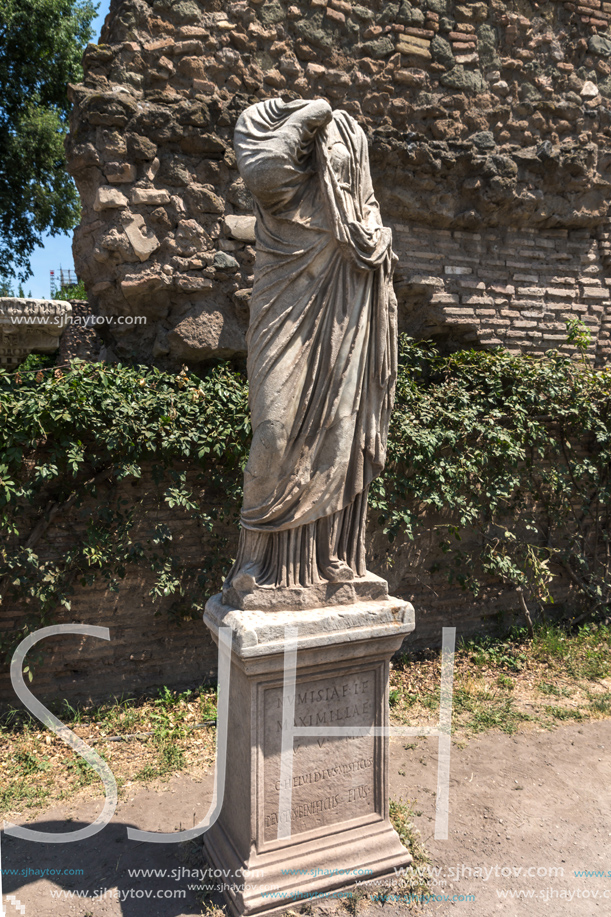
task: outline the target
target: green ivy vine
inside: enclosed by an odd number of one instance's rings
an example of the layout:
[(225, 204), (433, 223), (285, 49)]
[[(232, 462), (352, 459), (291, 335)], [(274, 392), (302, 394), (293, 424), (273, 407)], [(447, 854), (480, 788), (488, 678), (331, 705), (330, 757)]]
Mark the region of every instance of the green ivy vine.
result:
[[(185, 369), (175, 376), (153, 368), (76, 362), (64, 371), (41, 362), (14, 374), (0, 372), (0, 619), (0, 646), (6, 655), (29, 631), (52, 622), (60, 606), (68, 608), (76, 586), (86, 587), (100, 577), (114, 590), (134, 564), (154, 572), (150, 601), (170, 597), (169, 612), (177, 618), (200, 615), (207, 596), (218, 590), (228, 566), (239, 515), (242, 475), (250, 441), (246, 378), (228, 365), (219, 365), (203, 378)], [(543, 357), (513, 356), (504, 351), (463, 351), (443, 357), (431, 346), (402, 337), (396, 404), (391, 423), (386, 470), (371, 488), (370, 510), (390, 540), (416, 537), (434, 513), (446, 576), (476, 596), (491, 576), (514, 590), (528, 620), (553, 600), (555, 580), (562, 576), (574, 586), (573, 618), (606, 614), (611, 597), (611, 551), (609, 529), (611, 502), (611, 368), (597, 369), (555, 351)], [(143, 494), (130, 496), (123, 484), (144, 477), (165, 517), (144, 538), (135, 525)], [(204, 550), (197, 570), (188, 564), (176, 546), (176, 536), (187, 519), (201, 527)], [(62, 526), (61, 551), (42, 544), (54, 521)]]

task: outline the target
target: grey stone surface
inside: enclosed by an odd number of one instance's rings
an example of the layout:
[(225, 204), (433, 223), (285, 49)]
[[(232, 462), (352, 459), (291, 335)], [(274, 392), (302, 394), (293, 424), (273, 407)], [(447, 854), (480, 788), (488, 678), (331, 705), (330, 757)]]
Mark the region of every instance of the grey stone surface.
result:
[[(228, 217), (253, 217), (253, 198), (238, 174), (231, 140), (239, 114), (257, 99), (324, 99), (353, 116), (368, 134), (374, 183), (384, 220), (393, 224), (396, 249), (405, 265), (398, 265), (399, 328), (413, 337), (436, 340), (445, 349), (503, 346), (515, 351), (542, 354), (559, 343), (565, 317), (584, 317), (598, 346), (596, 358), (603, 366), (611, 351), (609, 328), (611, 307), (607, 301), (599, 314), (581, 294), (597, 265), (589, 259), (600, 241), (600, 284), (609, 280), (609, 150), (611, 134), (611, 78), (608, 74), (611, 43), (599, 0), (550, 17), (522, 4), (429, 0), (424, 4), (383, 0), (351, 4), (343, 0), (315, 0), (304, 5), (226, 0), (188, 5), (199, 14), (189, 25), (183, 18), (184, 3), (133, 3), (127, 16), (122, 2), (114, 0), (99, 45), (89, 45), (83, 59), (83, 82), (68, 89), (74, 105), (66, 153), (81, 196), (84, 213), (74, 241), (75, 266), (99, 315), (147, 315), (147, 327), (109, 326), (104, 334), (119, 359), (151, 361), (170, 371), (226, 355), (244, 359), (248, 309), (237, 305), (235, 294), (253, 288), (253, 243), (227, 230)], [(460, 284), (449, 285), (427, 328), (421, 323), (421, 301), (403, 297), (415, 260), (428, 260), (427, 270), (444, 279), (443, 265), (464, 259), (478, 282), (487, 286), (486, 300)], [(216, 353), (204, 326), (210, 287), (195, 288), (191, 274), (204, 268), (197, 258), (182, 254), (179, 227), (183, 219), (196, 222), (203, 233), (199, 250), (211, 258), (219, 248), (232, 253), (240, 267), (232, 273), (205, 263), (215, 302), (214, 322), (223, 321), (224, 336)], [(140, 214), (160, 244), (145, 261), (136, 255), (121, 226), (126, 212)], [(576, 238), (585, 251), (576, 273), (557, 270), (545, 249), (568, 244), (570, 253)], [(173, 331), (193, 308), (189, 348), (160, 347), (154, 342)], [(168, 273), (169, 285), (156, 293), (145, 283), (122, 287), (126, 274), (147, 278), (159, 269)], [(561, 311), (545, 290), (569, 279), (579, 299), (566, 299)], [(523, 317), (519, 289), (536, 290), (542, 307)], [(471, 137), (490, 130), (496, 147), (484, 161)], [(498, 175), (491, 160), (502, 155), (519, 167), (513, 175)], [(103, 210), (94, 209), (98, 189), (113, 187), (127, 198), (107, 198)], [(517, 302), (504, 303), (493, 287), (515, 285)], [(401, 224), (418, 228), (413, 243), (400, 237)], [(544, 145), (553, 148), (554, 158), (538, 162), (537, 151)], [(600, 95), (580, 95), (585, 81), (598, 87)], [(544, 252), (530, 250), (533, 240)]]
[(72, 313), (72, 307), (68, 301), (10, 297), (0, 297), (0, 368), (9, 369), (17, 367), (31, 352), (52, 353), (58, 348), (61, 335)]
[[(225, 801), (220, 817), (204, 836), (208, 857), (227, 877), (225, 888), (231, 910), (235, 915), (267, 914), (362, 880), (388, 876), (412, 860), (388, 820), (388, 736), (325, 734), (330, 727), (378, 727), (388, 725), (388, 661), (414, 626), (413, 607), (400, 599), (388, 598), (388, 582), (366, 571), (365, 546), (368, 485), (383, 468), (396, 374), (396, 301), (392, 287), (394, 259), (391, 232), (383, 226), (371, 182), (365, 133), (346, 112), (333, 112), (325, 100), (286, 103), (277, 99), (250, 106), (237, 121), (235, 146), (239, 170), (255, 201), (257, 257), (247, 342), (253, 441), (245, 476), (239, 553), (222, 592), (207, 603), (204, 621), (217, 641), (220, 627), (232, 629), (232, 650)], [(287, 627), (298, 639), (296, 686), (283, 693)], [(321, 728), (317, 736), (293, 736), (288, 750), (284, 738), (292, 717), (296, 726)], [(221, 252), (214, 256), (230, 268), (231, 255)], [(242, 229), (236, 221), (226, 224), (230, 234)], [(287, 758), (293, 769), (288, 778), (283, 768)]]
[(243, 590), (239, 588), (241, 581), (240, 577), (234, 577), (231, 584), (223, 590), (223, 603), (242, 609), (253, 609), (277, 611), (282, 609), (293, 610), (313, 608), (334, 605), (348, 605), (361, 601), (384, 599), (388, 598), (388, 582), (375, 574), (367, 572), (363, 577), (358, 576), (347, 582), (325, 582), (304, 586), (253, 585), (248, 576)]
[(325, 608), (298, 613), (259, 613), (226, 608), (215, 598), (208, 603), (204, 620), (216, 638), (219, 626), (229, 626), (233, 633), (228, 732), (228, 763), (224, 805), (219, 819), (204, 836), (205, 848), (214, 866), (225, 871), (225, 892), (233, 915), (265, 914), (303, 903), (304, 899), (386, 876), (412, 861), (390, 824), (388, 816), (388, 738), (383, 736), (330, 736), (294, 737), (290, 815), (280, 821), (285, 832), (290, 819), (290, 836), (278, 838), (283, 714), (284, 627), (297, 624), (299, 632), (294, 713), (294, 726), (348, 726), (375, 727), (388, 725), (388, 660), (414, 626), (412, 606), (398, 599), (341, 608)]
[(224, 227), (227, 235), (234, 239), (246, 242), (255, 242), (255, 232), (256, 220), (255, 216), (226, 215), (224, 222)]
[(214, 636), (218, 635), (218, 627), (227, 626), (232, 628), (234, 650), (242, 658), (283, 653), (285, 644), (285, 627), (298, 627), (299, 646), (304, 649), (326, 646), (330, 644), (351, 643), (399, 633), (405, 635), (414, 629), (414, 608), (409, 602), (394, 598), (376, 601), (360, 601), (354, 604), (304, 610), (299, 612), (285, 610), (279, 611), (243, 610), (223, 604), (220, 595), (215, 595), (207, 603), (204, 620)]
[[(245, 473), (241, 533), (237, 559), (225, 586), (227, 600), (242, 608), (309, 607), (388, 597), (386, 582), (366, 574), (365, 543), (368, 486), (384, 467), (388, 429), (396, 376), (397, 304), (392, 285), (394, 262), (391, 231), (383, 225), (371, 182), (367, 142), (361, 127), (344, 111), (333, 112), (325, 100), (286, 102), (276, 99), (253, 105), (240, 115), (235, 132), (236, 160), (243, 180), (255, 200), (258, 249), (247, 339), (249, 387), (253, 440)], [(221, 252), (216, 259), (235, 260)]]
[(595, 34), (588, 39), (588, 49), (592, 52), (603, 57), (611, 57), (611, 41), (607, 36)]

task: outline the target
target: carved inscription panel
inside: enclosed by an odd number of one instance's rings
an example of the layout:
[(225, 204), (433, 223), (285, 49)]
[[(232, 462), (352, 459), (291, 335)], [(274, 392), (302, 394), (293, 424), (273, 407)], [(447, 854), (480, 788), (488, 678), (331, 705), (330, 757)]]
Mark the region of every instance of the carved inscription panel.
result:
[[(293, 750), (291, 834), (296, 835), (361, 817), (374, 816), (380, 809), (380, 788), (375, 785), (376, 762), (381, 752), (380, 740), (373, 737), (321, 737), (295, 737)], [(382, 724), (380, 707), (383, 698), (381, 670), (377, 667), (366, 670), (353, 670), (341, 675), (297, 681), (294, 724), (296, 729), (301, 727), (370, 726)], [(278, 811), (280, 784), (280, 759), (282, 724), (282, 685), (263, 688), (264, 746), (262, 760), (263, 791), (259, 797), (262, 803), (259, 813), (260, 828), (259, 834), (265, 842), (275, 841), (278, 834)]]

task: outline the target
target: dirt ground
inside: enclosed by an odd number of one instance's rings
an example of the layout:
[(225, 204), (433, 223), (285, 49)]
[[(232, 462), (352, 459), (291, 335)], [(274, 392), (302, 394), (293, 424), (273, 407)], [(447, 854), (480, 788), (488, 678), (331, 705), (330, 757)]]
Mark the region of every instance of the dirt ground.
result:
[[(391, 740), (391, 798), (408, 800), (415, 813), (414, 822), (430, 855), (430, 888), (436, 899), (413, 907), (427, 917), (491, 917), (496, 914), (565, 917), (607, 916), (611, 914), (611, 762), (611, 720), (540, 729), (526, 728), (512, 736), (493, 731), (452, 746), (449, 840), (434, 840), (434, 825), (437, 775), (437, 739), (422, 739), (405, 748), (405, 740)], [(75, 844), (37, 844), (2, 835), (3, 892), (6, 917), (199, 917), (203, 910), (190, 886), (202, 882), (184, 871), (202, 866), (187, 859), (181, 845), (137, 843), (127, 839), (126, 825), (165, 832), (190, 827), (204, 816), (211, 796), (212, 773), (198, 779), (183, 775), (145, 789), (137, 786), (119, 804), (112, 823), (94, 838)], [(90, 799), (40, 812), (27, 826), (49, 831), (68, 831), (92, 821), (100, 811), (100, 800)], [(364, 898), (353, 903), (332, 901), (313, 907), (314, 916), (357, 914), (361, 917), (408, 915), (406, 903), (372, 903)], [(166, 870), (166, 876), (132, 876), (130, 870)], [(596, 877), (577, 876), (575, 872), (586, 871), (604, 873)], [(207, 908), (210, 915), (220, 899), (215, 896)]]

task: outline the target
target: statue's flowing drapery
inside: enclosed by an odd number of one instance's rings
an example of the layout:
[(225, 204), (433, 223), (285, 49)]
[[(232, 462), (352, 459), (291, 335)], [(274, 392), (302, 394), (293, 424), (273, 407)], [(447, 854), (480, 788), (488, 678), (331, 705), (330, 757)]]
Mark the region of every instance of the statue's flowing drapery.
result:
[(345, 111), (332, 112), (322, 99), (311, 102), (271, 100), (254, 105), (241, 115), (234, 136), (239, 171), (255, 199), (257, 222), (257, 257), (248, 336), (248, 366), (253, 442), (245, 476), (239, 553), (226, 585), (246, 576), (257, 585), (304, 586), (323, 581), (341, 581), (365, 574), (365, 533), (368, 486), (383, 467), (396, 372), (396, 302), (392, 288), (393, 255), (390, 229), (383, 227), (371, 182), (367, 145), (363, 131)]

